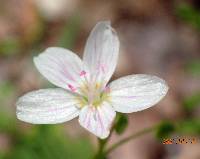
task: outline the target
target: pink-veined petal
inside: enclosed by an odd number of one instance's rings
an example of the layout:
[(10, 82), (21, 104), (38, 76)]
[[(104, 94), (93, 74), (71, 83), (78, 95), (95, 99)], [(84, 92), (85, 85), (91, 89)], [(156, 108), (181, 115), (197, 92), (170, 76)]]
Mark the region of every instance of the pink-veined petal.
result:
[(139, 74), (135, 75), (131, 75), (124, 77), (121, 78), (114, 81), (109, 85), (110, 91), (111, 101), (112, 105), (116, 111), (124, 113), (129, 113), (143, 110), (148, 108), (154, 105), (160, 101), (166, 94), (168, 90), (168, 86), (164, 80), (157, 77), (143, 74)]
[(98, 23), (97, 23), (93, 30), (91, 32), (86, 43), (83, 59), (84, 63), (86, 64), (89, 69), (91, 73), (91, 80), (93, 81), (104, 82), (104, 85), (108, 82), (112, 75), (115, 69), (117, 63), (119, 50), (119, 41), (116, 33), (114, 29), (110, 26), (110, 22), (108, 21), (103, 21)]
[(35, 91), (30, 92), (19, 98), (19, 99), (16, 104), (17, 110), (16, 115), (17, 113), (17, 118), (21, 120), (29, 123), (38, 124), (51, 124), (60, 123), (71, 120), (79, 115), (79, 111), (77, 102), (75, 95), (70, 93), (65, 90), (58, 88), (54, 88), (50, 89), (43, 89)]
[(34, 62), (39, 72), (52, 83), (57, 86), (71, 91), (73, 92), (77, 92), (77, 90), (84, 78), (82, 74), (83, 70), (85, 72), (84, 76), (88, 75), (88, 72), (84, 66), (80, 58), (75, 54), (69, 50), (62, 48), (54, 47), (50, 47), (38, 56), (34, 58)]
[(100, 138), (104, 139), (105, 138), (109, 136), (111, 125), (115, 117), (116, 113), (113, 109), (109, 104), (104, 102), (101, 106), (95, 107), (91, 106), (87, 106), (83, 108), (82, 109), (79, 116), (79, 121), (80, 125)]

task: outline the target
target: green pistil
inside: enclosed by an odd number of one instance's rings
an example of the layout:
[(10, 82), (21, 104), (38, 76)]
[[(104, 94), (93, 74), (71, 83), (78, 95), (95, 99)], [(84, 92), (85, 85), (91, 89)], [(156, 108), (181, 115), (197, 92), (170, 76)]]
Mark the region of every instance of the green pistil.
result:
[[(96, 97), (92, 104), (95, 108), (96, 107), (100, 106), (103, 102), (104, 101), (108, 99), (108, 94), (104, 92), (103, 92), (101, 93), (100, 94), (100, 95)], [(82, 107), (88, 105), (89, 105), (89, 101), (87, 96), (82, 96), (80, 103), (81, 103)]]
[(108, 94), (104, 92), (100, 93), (99, 99), (98, 97), (95, 101), (94, 99), (93, 106), (97, 107), (101, 105), (103, 102), (104, 101), (108, 99)]
[(88, 102), (88, 98), (85, 96), (83, 96), (83, 103), (87, 104)]
[(106, 91), (98, 92), (97, 88), (98, 89), (99, 85), (96, 85), (96, 87), (97, 87), (95, 91), (94, 92), (94, 97), (92, 101), (90, 101), (90, 99), (88, 97), (88, 91), (91, 91), (85, 88), (87, 87), (83, 87), (82, 92), (82, 93), (86, 95), (84, 97), (83, 95), (80, 99), (79, 97), (79, 101), (82, 108), (83, 107), (87, 105), (91, 105), (95, 107), (97, 107), (101, 105), (104, 101), (109, 100), (109, 92)]

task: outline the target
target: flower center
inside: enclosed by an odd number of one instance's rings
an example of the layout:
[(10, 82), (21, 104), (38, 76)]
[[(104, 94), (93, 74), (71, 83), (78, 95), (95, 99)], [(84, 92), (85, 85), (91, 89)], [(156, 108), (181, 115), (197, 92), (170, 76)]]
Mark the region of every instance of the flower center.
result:
[(102, 85), (98, 83), (93, 83), (95, 84), (86, 84), (84, 85), (80, 88), (82, 96), (78, 97), (78, 99), (80, 103), (81, 107), (83, 107), (87, 105), (97, 107), (101, 105), (103, 101), (109, 100), (109, 95), (110, 91), (109, 87), (102, 87)]

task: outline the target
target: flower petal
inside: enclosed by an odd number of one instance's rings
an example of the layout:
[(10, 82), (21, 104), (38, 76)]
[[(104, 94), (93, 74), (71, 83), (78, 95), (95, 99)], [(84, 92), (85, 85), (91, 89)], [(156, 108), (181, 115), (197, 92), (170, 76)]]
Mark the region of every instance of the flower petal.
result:
[(69, 50), (62, 48), (55, 47), (51, 47), (47, 49), (37, 57), (34, 58), (34, 62), (37, 68), (41, 74), (45, 77), (52, 83), (57, 86), (67, 89), (73, 92), (76, 92), (80, 84), (83, 79), (81, 77), (81, 72), (86, 71), (80, 58), (75, 54)]
[(90, 34), (88, 38), (84, 52), (83, 61), (85, 62), (89, 69), (91, 73), (91, 77), (92, 81), (101, 81), (103, 80), (105, 84), (108, 82), (112, 75), (115, 69), (117, 63), (119, 50), (119, 41), (116, 33), (112, 27), (110, 26), (110, 22), (108, 21), (103, 21), (96, 24), (96, 25)]
[(148, 108), (154, 105), (160, 101), (166, 94), (168, 90), (168, 87), (165, 81), (155, 76), (153, 76), (142, 74), (138, 74), (136, 75), (132, 75), (124, 77), (121, 78), (114, 81), (109, 85), (110, 89), (111, 101), (112, 105), (116, 111), (124, 113), (129, 113), (143, 110)]
[(54, 89), (43, 89), (35, 91), (33, 91), (24, 95), (24, 96), (20, 97), (16, 104), (17, 108), (17, 118), (21, 120), (29, 123), (38, 124), (51, 124), (60, 123), (71, 120), (79, 115), (79, 111), (77, 103), (78, 102), (74, 99), (77, 97), (62, 89), (56, 88)]
[(100, 138), (103, 138), (101, 139), (108, 137), (108, 136), (110, 132), (111, 125), (115, 117), (116, 113), (111, 106), (107, 103), (103, 103), (101, 106), (95, 107), (91, 106), (87, 106), (83, 108), (82, 109), (79, 116), (79, 121), (80, 125), (87, 129), (87, 130), (91, 132)]

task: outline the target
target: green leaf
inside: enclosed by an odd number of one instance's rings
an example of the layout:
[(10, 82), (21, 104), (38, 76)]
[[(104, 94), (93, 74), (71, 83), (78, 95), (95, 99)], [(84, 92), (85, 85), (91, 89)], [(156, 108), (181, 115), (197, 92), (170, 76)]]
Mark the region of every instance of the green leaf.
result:
[(183, 105), (187, 110), (191, 111), (195, 109), (196, 107), (200, 106), (200, 92), (193, 94), (192, 96), (188, 97), (183, 101)]
[(172, 122), (168, 121), (163, 121), (163, 123), (162, 121), (158, 127), (157, 131), (156, 132), (156, 136), (157, 138), (162, 139), (169, 137), (175, 130), (175, 128)]
[(189, 120), (185, 120), (178, 123), (176, 127), (177, 127), (176, 130), (177, 128), (177, 133), (181, 134), (194, 135), (199, 135), (200, 133), (200, 119), (187, 119)]
[(0, 83), (0, 104), (1, 108), (0, 113), (0, 129), (1, 133), (2, 131), (7, 133), (11, 131), (14, 131), (16, 126), (15, 119), (16, 118), (7, 106), (10, 105), (10, 100), (7, 99), (12, 99), (15, 95), (15, 87), (11, 82), (7, 81), (6, 82)]
[(1, 83), (0, 84), (0, 99), (2, 96), (2, 100), (7, 97), (7, 98), (13, 95), (13, 93), (15, 90), (15, 86), (13, 85), (14, 84), (8, 81), (5, 82)]
[(31, 127), (27, 130), (25, 131), (21, 130), (21, 133), (15, 136), (13, 136), (13, 144), (12, 149), (5, 159), (41, 159), (39, 158), (48, 159), (70, 159), (74, 158), (80, 159), (78, 158), (85, 159), (91, 159), (91, 158), (94, 154), (94, 150), (88, 138), (76, 137), (68, 136), (64, 131), (63, 124), (59, 124), (61, 125), (38, 125)]
[(194, 60), (190, 61), (190, 62), (186, 64), (186, 71), (190, 74), (194, 76), (200, 76), (200, 60)]
[(65, 26), (64, 25), (62, 32), (61, 30), (61, 34), (59, 38), (58, 45), (58, 46), (68, 48), (73, 48), (74, 45), (77, 38), (78, 34), (80, 30), (80, 21), (79, 17), (75, 16), (74, 16), (72, 17), (71, 17)]
[(115, 124), (115, 130), (117, 133), (118, 134), (122, 134), (124, 132), (128, 125), (128, 119), (126, 115), (124, 114), (119, 114), (121, 113), (117, 114), (116, 120), (114, 121), (116, 121)]
[(200, 12), (199, 12), (196, 10), (191, 6), (185, 3), (181, 3), (181, 5), (180, 3), (176, 9), (176, 15), (182, 19), (184, 21), (188, 23), (194, 27), (195, 28), (200, 30)]
[(11, 55), (15, 54), (19, 52), (21, 45), (20, 47), (20, 43), (19, 39), (13, 37), (11, 38), (12, 37), (5, 39), (1, 41), (0, 42), (0, 54), (7, 55)]

